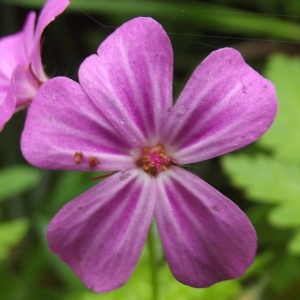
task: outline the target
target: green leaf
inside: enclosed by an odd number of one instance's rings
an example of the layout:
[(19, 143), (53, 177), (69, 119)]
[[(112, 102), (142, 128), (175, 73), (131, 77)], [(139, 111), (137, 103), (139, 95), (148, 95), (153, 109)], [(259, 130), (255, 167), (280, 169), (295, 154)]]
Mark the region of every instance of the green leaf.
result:
[(14, 246), (17, 245), (27, 232), (29, 225), (29, 223), (27, 219), (21, 218), (23, 219), (17, 219), (9, 222), (1, 223), (0, 224), (0, 260), (5, 259), (9, 253), (10, 249)]
[[(280, 299), (289, 300), (299, 300), (299, 276), (300, 262), (298, 258), (286, 254), (288, 253), (282, 253), (273, 264), (271, 268), (269, 268), (269, 287), (274, 289), (275, 295), (285, 295)], [(269, 299), (276, 299), (276, 297), (266, 298)], [(297, 287), (295, 289), (290, 287)], [(264, 297), (259, 299), (265, 299)], [(288, 295), (286, 294), (288, 290)]]
[(279, 227), (285, 228), (294, 227), (300, 226), (300, 202), (298, 198), (298, 201), (294, 203), (289, 203), (281, 205), (279, 207), (272, 209), (272, 210), (269, 216), (269, 220), (274, 226)]
[(261, 154), (253, 156), (241, 155), (227, 155), (222, 158), (222, 164), (225, 171), (229, 176), (235, 186), (244, 189), (249, 198), (257, 202), (268, 203), (288, 203), (286, 202), (296, 203), (299, 201), (300, 189), (300, 168), (293, 163), (282, 162), (266, 155)]
[(0, 190), (0, 202), (8, 198), (19, 194), (37, 185), (40, 180), (41, 176), (40, 171), (33, 167), (25, 165), (18, 165), (20, 166), (15, 166), (4, 168), (6, 169), (1, 169), (0, 174), (0, 183), (1, 181)]
[(255, 257), (255, 261), (253, 263), (245, 273), (242, 278), (245, 279), (251, 278), (252, 275), (252, 278), (255, 274), (259, 274), (266, 270), (269, 264), (274, 260), (275, 256), (274, 252), (269, 251), (265, 251), (265, 252), (260, 253)]
[(300, 162), (300, 154), (299, 156), (300, 142), (299, 134), (300, 126), (300, 120), (299, 116), (300, 106), (300, 59), (295, 57), (289, 57), (282, 54), (275, 54), (269, 60), (265, 74), (275, 85), (279, 102), (279, 111), (274, 123), (267, 133), (259, 140), (260, 145), (274, 151), (275, 154), (284, 159)]
[[(296, 255), (300, 255), (300, 229), (298, 229), (295, 235), (290, 241), (288, 245), (288, 251), (292, 254)], [(299, 217), (299, 212), (298, 215)]]

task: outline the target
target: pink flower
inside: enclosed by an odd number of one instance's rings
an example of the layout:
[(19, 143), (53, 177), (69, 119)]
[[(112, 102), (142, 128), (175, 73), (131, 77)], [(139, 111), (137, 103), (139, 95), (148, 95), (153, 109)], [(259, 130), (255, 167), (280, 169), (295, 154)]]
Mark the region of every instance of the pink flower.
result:
[(64, 77), (54, 78), (42, 86), (29, 110), (22, 138), (22, 151), (28, 161), (41, 168), (92, 171), (117, 171), (108, 178), (64, 206), (51, 221), (47, 234), (50, 249), (69, 265), (88, 287), (98, 292), (105, 292), (123, 285), (130, 276), (137, 262), (146, 238), (151, 221), (154, 216), (168, 263), (173, 274), (180, 282), (195, 287), (206, 287), (217, 282), (241, 276), (253, 261), (256, 250), (256, 233), (245, 214), (227, 198), (196, 176), (181, 168), (180, 165), (206, 160), (240, 148), (254, 141), (268, 129), (276, 114), (277, 102), (273, 85), (246, 64), (239, 53), (233, 49), (225, 48), (211, 53), (196, 69), (174, 105), (172, 99), (173, 56), (170, 41), (162, 27), (151, 18), (136, 18), (122, 25), (101, 44), (96, 55), (89, 56), (82, 64), (79, 71), (80, 84)]
[(48, 79), (44, 72), (41, 60), (41, 36), (43, 31), (48, 24), (68, 6), (69, 0), (48, 0), (42, 10), (35, 27), (35, 18), (36, 16), (34, 12), (30, 12), (27, 18), (23, 28), (20, 32), (0, 39), (0, 128), (1, 129), (14, 113), (28, 105), (34, 97), (40, 85)]

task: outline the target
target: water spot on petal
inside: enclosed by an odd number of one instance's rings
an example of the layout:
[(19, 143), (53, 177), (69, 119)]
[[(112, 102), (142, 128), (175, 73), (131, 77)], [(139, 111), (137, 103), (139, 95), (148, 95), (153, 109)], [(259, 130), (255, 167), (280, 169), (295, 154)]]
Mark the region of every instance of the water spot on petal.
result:
[(82, 261), (82, 256), (78, 255), (75, 256), (77, 261)]
[(121, 119), (120, 122), (122, 125), (125, 125), (125, 119)]
[(242, 90), (244, 94), (245, 94), (249, 93), (247, 92), (247, 88), (245, 84), (243, 82), (242, 85)]
[(186, 111), (186, 107), (184, 105), (180, 105), (182, 106), (179, 106), (178, 113), (181, 115), (185, 113)]
[(57, 98), (57, 94), (55, 93), (54, 92), (51, 96), (52, 100), (56, 100)]
[(130, 175), (130, 173), (128, 172), (121, 171), (120, 174), (119, 178), (120, 180), (124, 180), (128, 178)]
[(215, 206), (210, 207), (212, 208), (212, 210), (219, 212), (219, 208), (218, 207), (214, 205)]

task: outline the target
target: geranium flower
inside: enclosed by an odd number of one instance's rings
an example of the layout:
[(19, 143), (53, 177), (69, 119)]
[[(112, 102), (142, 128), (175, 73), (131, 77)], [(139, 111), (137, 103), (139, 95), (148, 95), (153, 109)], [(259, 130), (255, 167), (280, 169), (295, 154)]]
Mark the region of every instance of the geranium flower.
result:
[(44, 72), (41, 60), (41, 40), (42, 32), (48, 24), (68, 6), (69, 0), (48, 0), (44, 6), (39, 16), (36, 26), (35, 25), (35, 12), (29, 12), (23, 28), (20, 32), (0, 39), (0, 126), (0, 130), (15, 112), (27, 106), (33, 99), (40, 85), (48, 79)]
[(115, 171), (112, 175), (63, 207), (52, 220), (48, 228), (47, 237), (50, 249), (69, 265), (88, 287), (100, 292), (112, 290), (124, 284), (133, 271), (142, 250), (153, 215), (156, 222), (168, 264), (175, 277), (182, 283), (195, 287), (206, 287), (216, 282), (241, 276), (253, 261), (256, 250), (256, 233), (248, 218), (233, 202), (196, 176), (179, 166), (212, 158), (247, 145), (263, 134), (271, 124), (277, 111), (277, 102), (273, 85), (246, 64), (239, 53), (235, 49), (225, 48), (211, 53), (196, 69), (173, 106), (172, 97), (173, 55), (169, 38), (159, 24), (151, 18), (136, 18), (122, 25), (99, 46), (98, 53), (87, 58), (79, 69), (79, 84), (65, 77), (54, 78), (42, 86), (29, 110), (22, 138), (22, 150), (25, 157), (30, 163), (41, 168), (89, 171)]

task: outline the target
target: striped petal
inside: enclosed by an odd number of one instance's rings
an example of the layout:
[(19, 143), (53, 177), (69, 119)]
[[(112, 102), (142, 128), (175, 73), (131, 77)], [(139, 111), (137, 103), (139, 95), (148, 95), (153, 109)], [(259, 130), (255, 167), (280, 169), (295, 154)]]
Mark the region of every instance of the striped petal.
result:
[(177, 163), (181, 164), (197, 162), (215, 157), (242, 147), (258, 139), (269, 127), (273, 121), (277, 111), (277, 100), (273, 84), (264, 78), (246, 64), (240, 54), (235, 49), (225, 48), (211, 53), (199, 66), (195, 71), (186, 85), (174, 107), (166, 124), (163, 139), (167, 144), (172, 146), (172, 156)]
[(13, 73), (12, 79), (14, 86), (15, 90), (15, 94), (17, 98), (16, 109), (16, 111), (27, 106), (32, 100), (36, 94), (38, 89), (39, 89), (39, 84), (36, 79), (32, 74), (30, 71), (26, 70), (20, 66), (16, 66), (16, 67)]
[(18, 65), (28, 69), (30, 56), (30, 51), (33, 44), (34, 38), (34, 31), (35, 13), (31, 11), (28, 15), (23, 28), (21, 31), (15, 34), (4, 37), (0, 39), (0, 54), (1, 52), (0, 61), (0, 90), (3, 90), (4, 85), (8, 88), (11, 76), (15, 67)]
[(82, 87), (107, 118), (114, 128), (122, 134), (132, 145), (145, 146), (157, 143), (168, 111), (172, 104), (172, 76), (173, 56), (170, 41), (160, 24), (150, 18), (136, 18), (122, 25), (101, 44), (98, 50), (98, 55), (93, 55), (87, 58), (82, 64), (79, 71), (79, 77)]
[(37, 95), (29, 108), (21, 141), (21, 147), (24, 157), (32, 164), (41, 168), (71, 170), (81, 170), (85, 171), (98, 170), (106, 171), (123, 169), (133, 165), (132, 159), (130, 155), (130, 147), (106, 119), (102, 117), (98, 110), (86, 95), (78, 83), (64, 77), (57, 77), (43, 84), (39, 90)]
[(0, 129), (10, 118), (14, 111), (17, 99), (14, 94), (16, 90), (15, 84), (11, 82), (11, 79), (16, 66), (19, 66), (25, 70), (28, 69), (29, 63), (29, 54), (34, 38), (34, 32), (35, 13), (31, 12), (28, 16), (22, 30), (17, 33), (0, 39), (0, 112)]
[(196, 176), (178, 167), (168, 169), (169, 176), (158, 181), (158, 190), (159, 198), (157, 199), (154, 213), (163, 246), (169, 266), (176, 279), (184, 284), (195, 287), (206, 287), (220, 281), (240, 277), (250, 265), (254, 258), (256, 250), (256, 237), (255, 230), (246, 216), (235, 204)]
[(18, 65), (14, 69), (8, 88), (2, 94), (0, 90), (0, 100), (3, 96), (3, 102), (0, 107), (1, 111), (0, 116), (0, 131), (4, 127), (5, 123), (10, 119), (15, 112), (27, 106), (34, 96), (38, 88), (38, 85), (35, 79), (30, 72), (29, 72), (22, 67)]
[(153, 214), (155, 196), (152, 191), (153, 179), (146, 174), (142, 174), (139, 170), (132, 169), (124, 172), (118, 172), (75, 199), (62, 208), (52, 220), (48, 228), (47, 237), (50, 249), (69, 265), (88, 287), (97, 292), (105, 292), (122, 286), (130, 276), (137, 262), (146, 238)]

